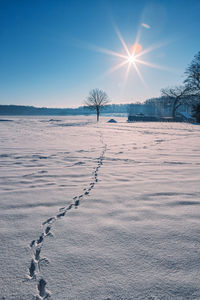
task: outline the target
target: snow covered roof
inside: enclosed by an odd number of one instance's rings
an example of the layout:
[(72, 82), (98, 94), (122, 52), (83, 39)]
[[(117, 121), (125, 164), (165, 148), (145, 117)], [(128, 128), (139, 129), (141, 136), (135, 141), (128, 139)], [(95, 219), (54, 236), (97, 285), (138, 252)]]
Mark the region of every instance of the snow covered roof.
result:
[(179, 114), (187, 119), (193, 119), (188, 113), (184, 112), (179, 112)]

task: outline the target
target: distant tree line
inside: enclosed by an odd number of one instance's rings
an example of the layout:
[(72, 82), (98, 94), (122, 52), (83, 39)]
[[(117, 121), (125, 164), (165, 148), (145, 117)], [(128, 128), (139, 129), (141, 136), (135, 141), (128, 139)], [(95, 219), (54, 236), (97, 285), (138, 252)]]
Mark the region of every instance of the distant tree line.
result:
[(82, 107), (76, 108), (50, 108), (42, 107), (42, 108), (31, 106), (11, 105), (0, 105), (0, 115), (45, 115), (75, 115), (88, 114), (90, 113), (89, 109), (87, 110)]
[[(87, 115), (96, 114), (96, 110), (91, 110), (90, 108), (85, 106), (81, 106), (77, 108), (47, 108), (43, 107), (41, 108), (32, 106), (12, 105), (0, 105), (0, 115), (22, 115), (20, 116), (27, 115), (41, 115), (45, 116), (52, 115), (60, 116), (75, 115)], [(121, 113), (127, 113), (128, 108), (130, 104), (109, 104), (101, 108), (102, 112), (106, 114)]]

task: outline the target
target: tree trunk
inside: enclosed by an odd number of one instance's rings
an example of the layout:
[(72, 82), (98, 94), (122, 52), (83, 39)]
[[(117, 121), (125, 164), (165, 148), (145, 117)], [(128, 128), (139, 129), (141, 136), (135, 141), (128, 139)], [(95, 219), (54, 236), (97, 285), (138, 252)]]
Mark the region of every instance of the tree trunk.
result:
[(98, 106), (96, 109), (97, 115), (97, 123), (99, 120), (100, 110)]
[(179, 99), (175, 99), (175, 100), (172, 107), (172, 119), (175, 120), (175, 115), (177, 107), (177, 103)]
[(176, 109), (175, 105), (173, 105), (172, 110), (172, 119), (174, 120), (175, 119), (175, 115)]

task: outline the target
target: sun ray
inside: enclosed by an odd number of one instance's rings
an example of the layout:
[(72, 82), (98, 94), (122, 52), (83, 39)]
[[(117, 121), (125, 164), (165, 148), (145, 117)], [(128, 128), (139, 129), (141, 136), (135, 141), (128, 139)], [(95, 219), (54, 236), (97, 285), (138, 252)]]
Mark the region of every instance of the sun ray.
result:
[(97, 46), (97, 45), (86, 42), (81, 41), (77, 40), (75, 40), (74, 43), (75, 46), (79, 48), (88, 49), (93, 51), (102, 53), (107, 54), (113, 56), (115, 56), (119, 58), (126, 59), (127, 56), (123, 54), (112, 50)]
[(141, 64), (148, 66), (152, 68), (163, 70), (169, 71), (173, 71), (171, 69), (163, 66), (154, 64), (146, 61), (140, 60), (136, 58), (135, 61)]
[(91, 47), (94, 51), (104, 53), (109, 55), (114, 56), (125, 59), (127, 58), (127, 56), (117, 52), (104, 48), (93, 45), (90, 45), (90, 49)]
[(130, 56), (131, 55), (125, 42), (119, 30), (115, 24), (115, 30), (123, 46), (125, 51), (126, 51), (127, 55)]
[(124, 60), (126, 61), (123, 61), (120, 63), (111, 68), (106, 72), (105, 71), (104, 75), (108, 75), (114, 72), (122, 67), (128, 63), (128, 61)]
[[(141, 26), (139, 26), (136, 37), (134, 45), (135, 44), (139, 44), (140, 37), (141, 33)], [(135, 54), (136, 50), (137, 49), (133, 49), (133, 53), (132, 53), (135, 57), (136, 52)]]
[(135, 64), (137, 63), (134, 63), (134, 67), (140, 79), (145, 87), (147, 87), (145, 82), (139, 69), (137, 65)]
[(156, 44), (154, 44), (142, 51), (138, 54), (137, 53), (136, 58), (143, 56), (145, 54), (152, 52), (152, 51), (160, 48), (170, 43), (169, 41), (164, 41)]
[(123, 84), (123, 86), (125, 86), (127, 81), (130, 70), (131, 64), (131, 62), (129, 62), (126, 70), (124, 79)]

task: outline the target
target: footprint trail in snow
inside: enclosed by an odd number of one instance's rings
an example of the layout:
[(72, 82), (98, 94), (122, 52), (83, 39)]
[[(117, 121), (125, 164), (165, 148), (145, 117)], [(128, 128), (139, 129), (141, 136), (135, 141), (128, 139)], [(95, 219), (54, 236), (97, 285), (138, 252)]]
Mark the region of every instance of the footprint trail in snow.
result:
[(47, 258), (41, 258), (42, 247), (47, 237), (52, 236), (51, 230), (54, 225), (58, 219), (65, 217), (68, 212), (72, 209), (77, 209), (84, 197), (87, 197), (95, 186), (98, 181), (98, 174), (99, 170), (103, 163), (104, 158), (107, 147), (108, 146), (104, 143), (102, 134), (100, 132), (100, 140), (103, 146), (103, 149), (100, 156), (97, 161), (97, 165), (93, 173), (92, 181), (89, 183), (87, 188), (84, 188), (82, 194), (73, 197), (72, 203), (67, 206), (61, 207), (57, 213), (53, 216), (49, 218), (42, 223), (43, 227), (43, 231), (40, 235), (36, 240), (32, 240), (29, 245), (31, 249), (32, 257), (29, 267), (28, 272), (28, 279), (36, 281), (37, 294), (35, 297), (36, 300), (43, 299), (51, 299), (51, 294), (46, 287), (47, 283), (40, 273), (40, 266), (41, 262), (49, 263)]

